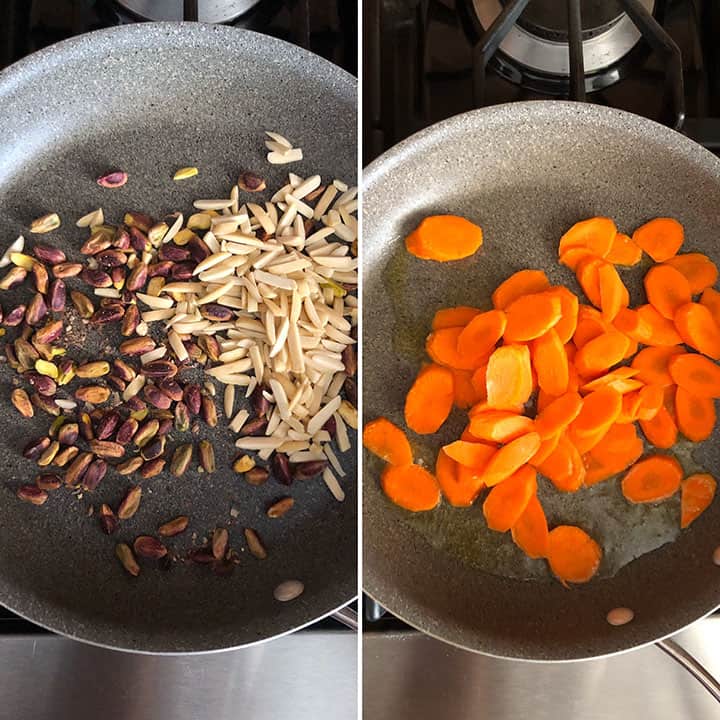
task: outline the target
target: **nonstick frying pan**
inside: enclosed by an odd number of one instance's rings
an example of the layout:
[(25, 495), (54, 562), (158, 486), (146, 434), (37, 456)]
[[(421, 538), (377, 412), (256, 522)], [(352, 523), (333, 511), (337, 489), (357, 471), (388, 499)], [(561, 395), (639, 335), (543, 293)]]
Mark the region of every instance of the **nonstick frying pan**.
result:
[[(177, 210), (189, 213), (196, 198), (226, 196), (241, 170), (251, 169), (267, 178), (268, 190), (279, 187), (288, 171), (353, 181), (356, 173), (356, 80), (335, 66), (296, 47), (262, 35), (217, 26), (186, 24), (140, 24), (81, 36), (28, 57), (0, 74), (0, 231), (6, 247), (37, 216), (56, 210), (64, 220), (61, 229), (42, 238), (76, 256), (85, 233), (73, 225), (79, 216), (102, 205), (107, 219), (118, 223), (129, 208), (159, 216)], [(356, 594), (356, 525), (355, 462), (352, 451), (342, 457), (348, 472), (345, 503), (336, 503), (320, 479), (288, 488), (297, 509), (279, 521), (266, 519), (263, 508), (287, 489), (272, 480), (261, 487), (249, 487), (230, 468), (235, 449), (222, 421), (210, 437), (216, 446), (218, 472), (207, 476), (192, 470), (179, 480), (165, 474), (149, 482), (138, 514), (110, 539), (99, 531), (97, 519), (85, 517), (89, 506), (107, 502), (116, 508), (126, 489), (125, 479), (110, 472), (96, 493), (78, 499), (59, 491), (41, 508), (18, 502), (13, 491), (38, 471), (19, 454), (27, 439), (48, 429), (45, 418), (21, 422), (8, 400), (12, 371), (2, 367), (2, 482), (0, 486), (0, 603), (35, 622), (72, 637), (115, 648), (153, 652), (190, 652), (235, 647), (276, 636), (310, 623), (349, 602)], [(204, 567), (175, 567), (167, 574), (148, 566), (135, 580), (124, 573), (113, 555), (116, 540), (127, 541), (182, 513), (192, 516), (185, 544), (193, 532), (200, 538), (230, 519), (232, 507), (239, 513), (231, 530), (231, 545), (241, 552), (241, 563), (230, 578), (215, 577)], [(303, 149), (305, 160), (291, 166), (270, 166), (264, 157), (263, 130), (277, 130)], [(261, 563), (244, 550), (243, 527), (255, 527), (267, 545), (269, 557)], [(301, 579), (306, 592), (293, 602), (279, 603), (273, 599), (274, 586), (285, 579)], [(93, 180), (114, 167), (128, 171), (131, 180), (120, 190), (105, 190)], [(179, 184), (170, 179), (179, 166), (199, 166), (199, 177)]]
[[(501, 105), (460, 115), (423, 131), (395, 147), (371, 165), (364, 174), (364, 253), (363, 258), (364, 420), (383, 415), (402, 424), (404, 398), (423, 358), (423, 343), (436, 309), (461, 303), (488, 309), (490, 293), (508, 274), (523, 268), (543, 268), (554, 283), (563, 283), (580, 292), (571, 273), (557, 263), (557, 240), (573, 222), (595, 215), (610, 215), (626, 233), (653, 216), (676, 216), (686, 228), (685, 252), (696, 250), (719, 259), (720, 161), (686, 137), (641, 117), (598, 106), (557, 101)], [(441, 508), (414, 516), (389, 503), (378, 485), (382, 464), (366, 452), (364, 468), (364, 586), (370, 596), (415, 627), (458, 646), (506, 658), (559, 661), (601, 656), (645, 644), (673, 633), (714, 610), (720, 597), (720, 575), (711, 558), (720, 541), (717, 531), (720, 509), (718, 500), (687, 531), (679, 532), (679, 498), (657, 506), (631, 506), (623, 500), (616, 480), (560, 498), (542, 478), (540, 492), (552, 525), (572, 522), (586, 528), (605, 548), (599, 578), (568, 590), (550, 577), (543, 562), (526, 560), (508, 536), (487, 531), (479, 501), (470, 509)], [(443, 264), (417, 260), (405, 252), (403, 238), (425, 215), (439, 213), (458, 213), (482, 225), (486, 238), (482, 249), (473, 259)], [(432, 468), (438, 446), (458, 437), (464, 418), (458, 412), (435, 439), (410, 434), (417, 456)], [(687, 472), (701, 467), (713, 473), (718, 465), (718, 432), (697, 448), (680, 445), (679, 456)], [(608, 625), (605, 614), (615, 607), (631, 607), (635, 620), (620, 628)], [(640, 269), (624, 273), (635, 305), (641, 298)]]

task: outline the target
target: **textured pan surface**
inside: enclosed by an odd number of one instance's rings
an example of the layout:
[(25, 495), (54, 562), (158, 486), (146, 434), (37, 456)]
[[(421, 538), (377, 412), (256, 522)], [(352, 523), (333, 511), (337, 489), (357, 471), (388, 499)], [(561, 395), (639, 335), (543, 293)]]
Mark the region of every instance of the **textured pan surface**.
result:
[[(190, 211), (193, 198), (225, 197), (243, 167), (268, 176), (268, 188), (275, 188), (288, 171), (355, 180), (356, 81), (340, 69), (293, 46), (262, 35), (221, 27), (195, 25), (141, 24), (79, 37), (32, 56), (0, 75), (0, 232), (5, 246), (43, 212), (58, 211), (65, 222), (60, 230), (42, 239), (58, 244), (75, 257), (84, 233), (73, 226), (77, 216), (102, 205), (109, 220), (117, 222), (128, 208), (161, 215), (172, 210)], [(182, 480), (161, 476), (149, 482), (139, 513), (116, 536), (123, 541), (154, 529), (156, 522), (187, 512), (193, 517), (188, 534), (172, 546), (183, 548), (194, 530), (200, 538), (217, 524), (229, 520), (231, 506), (241, 511), (230, 537), (232, 546), (243, 549), (242, 527), (256, 527), (268, 547), (269, 558), (261, 563), (243, 551), (242, 562), (230, 579), (215, 578), (202, 567), (177, 567), (165, 575), (149, 566), (136, 580), (126, 576), (113, 557), (114, 540), (100, 533), (96, 519), (83, 517), (88, 505), (106, 501), (115, 506), (124, 493), (125, 480), (110, 472), (93, 499), (87, 494), (81, 503), (59, 491), (40, 509), (18, 502), (13, 495), (14, 487), (36, 474), (33, 464), (20, 458), (18, 449), (35, 430), (19, 419), (7, 400), (12, 373), (2, 369), (1, 449), (3, 464), (0, 492), (0, 603), (49, 628), (95, 643), (140, 651), (181, 652), (226, 648), (261, 640), (296, 628), (336, 609), (356, 595), (356, 539), (355, 464), (348, 452), (347, 501), (337, 504), (320, 480), (294, 485), (295, 509), (281, 521), (266, 519), (263, 508), (287, 489), (272, 481), (259, 488), (249, 487), (228, 468), (234, 454), (230, 434), (220, 431), (212, 436), (218, 452), (218, 472), (211, 476), (190, 472)], [(291, 166), (270, 167), (265, 160), (262, 130), (278, 130), (304, 149), (306, 160)], [(294, 577), (305, 582), (305, 593), (293, 603), (278, 604), (271, 595), (276, 583)], [(121, 190), (103, 190), (93, 180), (106, 169), (115, 167), (127, 170), (131, 181)], [(192, 164), (201, 169), (199, 177), (179, 184), (170, 180), (175, 169)]]
[[(557, 242), (563, 231), (580, 218), (609, 214), (626, 233), (654, 215), (675, 215), (687, 229), (685, 251), (698, 250), (720, 259), (720, 161), (690, 140), (644, 118), (588, 104), (534, 102), (498, 106), (462, 115), (423, 131), (389, 151), (368, 168), (364, 176), (364, 377), (364, 412), (366, 421), (381, 414), (401, 423), (404, 398), (423, 356), (423, 346), (433, 313), (442, 306), (468, 304), (488, 308), (491, 290), (512, 272), (529, 267), (546, 269), (551, 280), (579, 290), (571, 274), (557, 264)], [(414, 626), (457, 645), (499, 656), (544, 660), (568, 660), (602, 655), (637, 646), (678, 630), (716, 608), (720, 594), (720, 575), (710, 558), (720, 539), (717, 529), (720, 510), (718, 501), (686, 532), (678, 533), (679, 500), (655, 507), (629, 507), (615, 483), (559, 498), (547, 505), (551, 524), (576, 523), (587, 528), (604, 545), (603, 577), (568, 591), (549, 577), (543, 562), (526, 560), (507, 537), (487, 531), (480, 506), (465, 510), (443, 508), (415, 517), (392, 505), (382, 494), (378, 481), (381, 465), (366, 453), (364, 469), (364, 586), (372, 597)], [(461, 214), (482, 225), (486, 241), (478, 256), (461, 262), (442, 264), (420, 261), (405, 253), (403, 238), (425, 215), (445, 212)], [(463, 418), (457, 412), (441, 440), (410, 435), (418, 455), (431, 465), (439, 445), (457, 437)], [(717, 433), (691, 455), (681, 453), (686, 471), (701, 466), (712, 472), (718, 467)], [(633, 623), (613, 629), (604, 621), (608, 609), (626, 605), (636, 612)], [(630, 287), (635, 299), (640, 286), (637, 282)]]

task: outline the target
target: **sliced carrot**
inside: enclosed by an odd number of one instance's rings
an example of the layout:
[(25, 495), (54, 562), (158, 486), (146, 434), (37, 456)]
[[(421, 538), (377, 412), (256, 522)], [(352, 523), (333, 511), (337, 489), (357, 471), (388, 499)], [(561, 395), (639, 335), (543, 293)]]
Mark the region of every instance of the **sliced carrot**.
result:
[(536, 473), (535, 469), (526, 464), (502, 482), (491, 489), (483, 504), (483, 512), (489, 529), (501, 532), (505, 532), (511, 529), (518, 521), (527, 507), (531, 498), (535, 496), (537, 490)]
[(561, 432), (572, 423), (581, 411), (583, 403), (582, 399), (577, 392), (569, 392), (549, 402), (538, 414), (535, 420), (535, 430), (540, 436), (543, 441)]
[(366, 448), (379, 457), (392, 465), (404, 465), (411, 464), (413, 460), (410, 444), (405, 434), (400, 428), (384, 417), (380, 417), (365, 424), (363, 431), (363, 443)]
[(541, 441), (541, 443), (537, 451), (527, 463), (537, 468), (557, 449), (562, 433), (557, 433)]
[(615, 328), (635, 341), (645, 344), (652, 338), (652, 325), (646, 320), (635, 310), (627, 308), (621, 308), (615, 318), (613, 323)]
[(675, 327), (685, 343), (700, 352), (715, 360), (720, 359), (720, 330), (710, 310), (705, 306), (699, 303), (689, 303), (677, 309), (674, 318)]
[(660, 385), (654, 385), (645, 385), (638, 393), (638, 404), (635, 410), (635, 419), (642, 420), (650, 420), (654, 418), (660, 410), (663, 405), (665, 396), (664, 392), (666, 388)]
[(432, 323), (432, 329), (437, 330), (450, 327), (464, 327), (476, 316), (480, 314), (480, 310), (476, 308), (467, 306), (455, 306), (457, 307), (442, 308), (435, 313)]
[(484, 363), (505, 331), (506, 327), (506, 315), (503, 311), (493, 310), (478, 315), (472, 319), (459, 335), (457, 345), (458, 352), (466, 364), (472, 364), (475, 369)]
[(620, 413), (615, 423), (632, 423), (638, 420), (637, 413), (640, 403), (639, 391), (636, 391), (623, 395), (623, 405)]
[(581, 376), (589, 377), (603, 374), (624, 358), (630, 341), (626, 336), (615, 330), (611, 330), (596, 337), (589, 341), (579, 349), (575, 359), (575, 367)]
[(607, 426), (602, 426), (590, 434), (586, 434), (578, 435), (571, 425), (566, 432), (568, 438), (577, 450), (581, 457), (588, 453), (598, 445), (603, 440), (609, 429)]
[(486, 376), (487, 402), (489, 406), (495, 409), (507, 409), (512, 410), (528, 401), (532, 392), (532, 379), (529, 349), (524, 345), (506, 345), (494, 350), (488, 362)]
[(682, 387), (695, 396), (702, 397), (720, 398), (720, 367), (702, 355), (686, 353), (673, 356), (670, 360), (668, 365), (670, 377), (678, 386)]
[(481, 402), (487, 399), (486, 375), (487, 373), (487, 362), (473, 371), (471, 382), (477, 398), (477, 402)]
[(628, 291), (613, 264), (606, 262), (598, 266), (598, 278), (600, 293), (600, 305), (603, 317), (607, 322), (612, 322), (622, 308), (626, 308), (629, 304), (630, 300)]
[(574, 272), (580, 262), (590, 257), (597, 257), (593, 252), (584, 247), (571, 247), (563, 252), (560, 256), (559, 259), (560, 264), (565, 265)]
[(505, 342), (526, 342), (539, 337), (556, 325), (562, 316), (562, 305), (560, 299), (556, 296), (544, 293), (538, 293), (523, 296), (514, 301), (506, 308), (507, 322), (504, 332)]
[(718, 278), (718, 267), (707, 256), (701, 253), (687, 253), (678, 255), (668, 259), (666, 263), (681, 272), (689, 282), (691, 293), (694, 295), (701, 293), (715, 284)]
[(646, 503), (657, 502), (671, 497), (679, 489), (683, 474), (681, 466), (675, 458), (665, 455), (653, 455), (637, 462), (624, 477), (621, 484), (623, 495), (632, 503)]
[(697, 443), (705, 440), (712, 434), (716, 421), (716, 412), (713, 398), (707, 397), (696, 397), (682, 387), (677, 387), (675, 397), (675, 406), (678, 428), (687, 439)]
[(403, 508), (415, 512), (426, 511), (435, 508), (440, 500), (440, 492), (438, 483), (435, 477), (423, 467), (412, 464), (400, 466), (387, 466), (381, 476), (381, 483), (383, 491), (391, 501)]
[[(634, 376), (639, 372), (631, 367), (621, 366), (593, 380), (582, 385), (581, 390), (586, 393), (595, 391), (604, 387), (610, 387), (622, 394), (638, 389), (645, 384), (640, 381), (634, 380)], [(631, 381), (636, 386), (627, 386)]]
[(547, 556), (549, 531), (546, 516), (537, 495), (532, 495), (525, 509), (511, 529), (513, 541), (524, 551), (527, 556), (534, 559), (543, 558)]
[(528, 462), (538, 450), (540, 445), (540, 436), (535, 432), (531, 432), (512, 441), (498, 450), (485, 468), (482, 476), (486, 486), (491, 487), (503, 481)]
[(601, 431), (606, 432), (619, 416), (622, 408), (622, 396), (610, 388), (603, 388), (589, 394), (584, 398), (581, 410), (571, 425), (572, 432), (580, 437), (593, 436)]
[(429, 334), (426, 341), (426, 352), (435, 363), (450, 368), (462, 370), (474, 370), (483, 362), (474, 357), (463, 357), (458, 350), (458, 340), (464, 328), (460, 327), (452, 327), (439, 329)]
[(452, 215), (436, 215), (426, 217), (420, 224), (406, 239), (406, 247), (409, 252), (419, 258), (441, 262), (457, 260), (471, 256), (482, 246), (483, 240), (482, 228), (464, 218)]
[(651, 304), (647, 304), (638, 307), (637, 312), (643, 322), (650, 326), (650, 336), (645, 340), (639, 340), (644, 344), (654, 346), (669, 346), (682, 344), (682, 340), (675, 327), (673, 320), (663, 317)]
[(691, 475), (681, 483), (681, 528), (686, 528), (695, 520), (709, 507), (716, 493), (717, 483), (712, 475), (705, 473)]
[(679, 307), (691, 302), (691, 294), (688, 282), (684, 276), (677, 270), (668, 265), (656, 265), (647, 272), (644, 278), (644, 285), (649, 303), (664, 317), (673, 320), (675, 313)]
[(578, 527), (565, 525), (556, 527), (549, 533), (548, 544), (548, 562), (553, 573), (562, 583), (574, 583), (578, 584), (588, 582), (596, 573), (600, 565), (602, 554), (601, 548), (588, 534)]
[[(484, 486), (480, 474), (458, 464), (441, 449), (438, 454), (435, 470), (437, 479), (443, 495), (451, 505), (458, 507), (468, 507), (474, 502)], [(468, 472), (462, 472), (465, 468)]]
[(618, 232), (614, 239), (610, 250), (605, 258), (609, 262), (618, 265), (629, 266), (633, 266), (640, 262), (642, 258), (642, 249), (628, 235)]
[(521, 270), (510, 276), (498, 286), (492, 295), (492, 301), (493, 305), (496, 309), (503, 310), (519, 298), (525, 295), (538, 293), (550, 288), (550, 283), (544, 271), (538, 270)]
[(497, 410), (488, 410), (471, 416), (469, 428), (472, 435), (480, 440), (492, 442), (505, 443), (534, 430), (533, 420), (526, 416), (507, 411)]
[(720, 293), (712, 288), (708, 288), (704, 290), (700, 299), (700, 303), (707, 307), (711, 312), (716, 322), (720, 323)]
[(586, 296), (592, 304), (597, 308), (601, 308), (601, 300), (599, 278), (599, 267), (604, 264), (603, 260), (596, 257), (590, 257), (580, 261), (575, 270), (576, 277)]
[(665, 406), (661, 406), (656, 415), (650, 420), (640, 420), (639, 424), (649, 443), (658, 448), (667, 449), (673, 446), (677, 439), (678, 428), (672, 415)]
[(579, 306), (579, 302), (577, 296), (564, 286), (558, 286), (547, 290), (546, 294), (559, 298), (561, 305), (561, 318), (554, 327), (562, 343), (565, 344), (569, 342), (573, 336), (577, 325)]
[(430, 434), (436, 432), (442, 425), (449, 415), (452, 408), (453, 398), (453, 378), (451, 370), (435, 365), (429, 365), (421, 370), (406, 397), (405, 408), (405, 420), (408, 427), (419, 434)]
[(602, 317), (601, 313), (593, 307), (582, 304), (579, 308), (578, 319), (575, 332), (573, 336), (573, 342), (578, 350), (582, 348), (588, 342), (598, 336), (611, 330), (612, 326), (607, 323)]
[(562, 435), (556, 448), (538, 467), (539, 472), (550, 480), (557, 489), (563, 492), (575, 492), (582, 486), (585, 478), (585, 467), (581, 456), (577, 449), (567, 436)]
[(547, 333), (533, 341), (531, 348), (532, 361), (537, 377), (538, 386), (550, 394), (558, 396), (564, 394), (567, 390), (569, 378), (567, 356), (564, 345), (554, 329), (550, 329)]
[(470, 442), (459, 440), (447, 445), (442, 448), (446, 455), (461, 465), (480, 470), (484, 469), (495, 453), (498, 447), (479, 442)]
[(643, 443), (636, 431), (634, 424), (619, 424), (615, 423), (608, 431), (600, 442), (585, 455), (584, 459), (586, 470), (585, 485), (590, 486), (607, 479), (626, 469), (640, 458), (643, 452)]
[(481, 393), (478, 392), (472, 382), (473, 375), (473, 371), (451, 369), (453, 376), (454, 400), (454, 404), (461, 409), (466, 409), (479, 402), (484, 399), (484, 386)]
[(593, 217), (574, 224), (561, 238), (559, 244), (559, 255), (562, 256), (567, 249), (579, 247), (585, 248), (598, 257), (604, 257), (610, 252), (617, 232), (617, 227), (612, 219), (604, 217)]
[(670, 374), (669, 365), (671, 358), (682, 353), (683, 349), (679, 346), (671, 346), (667, 347), (650, 347), (642, 349), (632, 360), (631, 367), (638, 371), (636, 378), (648, 385), (652, 384), (664, 386), (671, 385), (674, 381)]
[(635, 243), (643, 250), (656, 262), (663, 262), (676, 255), (684, 240), (684, 233), (683, 226), (673, 218), (660, 217), (649, 221), (635, 230), (632, 237)]

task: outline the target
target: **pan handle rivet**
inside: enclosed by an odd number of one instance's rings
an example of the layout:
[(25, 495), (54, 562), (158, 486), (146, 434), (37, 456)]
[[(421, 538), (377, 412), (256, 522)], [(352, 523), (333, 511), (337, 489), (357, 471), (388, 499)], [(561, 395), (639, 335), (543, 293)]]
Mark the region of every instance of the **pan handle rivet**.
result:
[(613, 626), (622, 626), (632, 621), (634, 617), (634, 613), (631, 609), (624, 607), (619, 607), (613, 609), (607, 613), (606, 619), (609, 624)]

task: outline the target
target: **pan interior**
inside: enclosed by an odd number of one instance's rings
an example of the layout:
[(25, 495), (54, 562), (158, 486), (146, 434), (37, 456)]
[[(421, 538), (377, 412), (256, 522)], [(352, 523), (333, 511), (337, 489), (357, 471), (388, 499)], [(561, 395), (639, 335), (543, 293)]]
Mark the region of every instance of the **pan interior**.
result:
[[(491, 291), (509, 274), (524, 268), (543, 268), (552, 282), (580, 291), (571, 273), (557, 263), (557, 241), (575, 221), (594, 215), (610, 215), (626, 233), (654, 215), (675, 215), (686, 228), (685, 251), (697, 250), (713, 256), (719, 227), (713, 208), (720, 198), (717, 159), (689, 141), (649, 121), (597, 107), (559, 103), (522, 103), (469, 113), (422, 132), (378, 160), (366, 173), (364, 201), (364, 419), (385, 415), (401, 424), (404, 398), (422, 360), (424, 340), (436, 309), (462, 303), (488, 309)], [(719, 511), (717, 503), (686, 532), (679, 533), (679, 498), (654, 506), (629, 506), (614, 480), (572, 495), (560, 495), (542, 479), (540, 493), (552, 525), (571, 522), (587, 529), (605, 549), (600, 578), (569, 592), (550, 579), (544, 562), (526, 559), (508, 537), (487, 530), (479, 503), (470, 509), (441, 508), (413, 516), (389, 504), (378, 487), (380, 464), (366, 454), (364, 494), (365, 585), (370, 594), (412, 624), (460, 645), (509, 657), (568, 659), (612, 652), (646, 642), (696, 619), (716, 606), (718, 581), (710, 558), (718, 539), (711, 533)], [(402, 240), (425, 215), (454, 212), (481, 224), (486, 238), (481, 252), (466, 261), (443, 264), (419, 261), (406, 253)], [(467, 415), (456, 412), (438, 437), (410, 436), (417, 456), (431, 467), (439, 446), (458, 437)], [(717, 464), (717, 434), (697, 448), (681, 444), (675, 450), (687, 473), (702, 468), (711, 471)], [(636, 621), (625, 628), (611, 632), (604, 619), (608, 610), (621, 604), (635, 609)], [(642, 267), (623, 274), (636, 304), (640, 297)]]
[[(109, 221), (119, 222), (127, 209), (141, 210), (159, 217), (172, 211), (192, 212), (192, 200), (226, 196), (242, 169), (265, 175), (269, 193), (284, 184), (288, 169), (305, 176), (315, 173), (353, 183), (356, 173), (356, 82), (338, 68), (293, 46), (262, 35), (216, 26), (145, 23), (79, 37), (32, 56), (0, 75), (0, 121), (4, 134), (0, 152), (0, 226), (6, 247), (38, 215), (57, 210), (64, 222), (60, 230), (42, 238), (77, 258), (84, 232), (73, 225), (78, 217), (102, 205)], [(286, 488), (272, 481), (253, 489), (229, 468), (236, 451), (223, 419), (213, 437), (219, 470), (211, 476), (199, 474), (195, 465), (179, 480), (162, 475), (147, 484), (139, 513), (110, 539), (100, 532), (95, 518), (85, 517), (89, 506), (107, 502), (116, 508), (128, 483), (111, 472), (96, 493), (80, 500), (58, 491), (41, 509), (16, 501), (13, 489), (36, 474), (35, 466), (19, 456), (26, 441), (48, 429), (44, 417), (33, 424), (19, 421), (6, 396), (0, 414), (5, 429), (0, 440), (4, 463), (0, 493), (0, 603), (48, 627), (91, 642), (140, 651), (183, 652), (234, 647), (280, 634), (320, 617), (351, 600), (356, 595), (356, 469), (352, 451), (344, 455), (346, 502), (337, 504), (320, 479)], [(113, 556), (114, 543), (131, 539), (182, 513), (192, 516), (188, 535), (175, 543), (178, 550), (188, 545), (194, 532), (198, 542), (216, 526), (232, 520), (231, 509), (238, 513), (231, 526), (231, 545), (241, 551), (241, 563), (231, 578), (216, 578), (203, 567), (177, 567), (164, 575), (148, 565), (136, 580), (124, 575)], [(304, 150), (305, 160), (290, 166), (270, 166), (265, 158), (263, 130), (279, 131)], [(305, 583), (305, 592), (296, 602), (280, 604), (273, 600), (274, 585), (294, 577)], [(293, 494), (297, 510), (280, 521), (269, 520), (263, 511), (274, 498)], [(244, 548), (244, 527), (257, 529), (268, 549), (269, 559), (259, 563)], [(96, 185), (94, 179), (113, 167), (127, 171), (131, 179), (123, 189), (110, 191)], [(170, 179), (178, 167), (199, 166), (199, 177), (179, 184)], [(4, 388), (9, 389), (13, 374), (5, 365), (0, 371)]]

